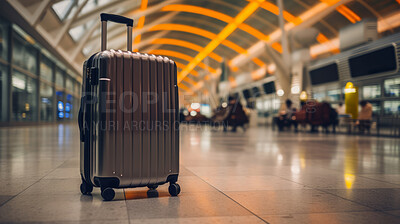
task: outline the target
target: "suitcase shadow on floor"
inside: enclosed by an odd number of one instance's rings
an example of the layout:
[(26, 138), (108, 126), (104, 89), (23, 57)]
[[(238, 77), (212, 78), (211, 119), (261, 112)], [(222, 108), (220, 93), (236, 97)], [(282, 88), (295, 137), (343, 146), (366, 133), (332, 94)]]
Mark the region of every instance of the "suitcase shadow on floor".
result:
[(147, 190), (126, 189), (125, 189), (124, 189), (122, 197), (124, 197), (125, 198), (121, 200), (133, 200), (149, 198), (158, 198), (171, 197), (169, 193), (168, 192), (157, 190), (159, 191), (147, 193)]
[[(171, 197), (169, 193), (167, 191), (159, 190), (156, 192), (150, 192), (148, 195), (148, 191), (146, 189), (140, 190), (142, 189), (116, 189), (115, 196), (113, 200), (112, 201), (130, 200), (134, 200), (152, 198), (160, 198)], [(81, 195), (80, 201), (88, 201), (99, 200), (103, 201), (100, 191), (95, 191), (91, 193), (93, 194), (87, 195)]]

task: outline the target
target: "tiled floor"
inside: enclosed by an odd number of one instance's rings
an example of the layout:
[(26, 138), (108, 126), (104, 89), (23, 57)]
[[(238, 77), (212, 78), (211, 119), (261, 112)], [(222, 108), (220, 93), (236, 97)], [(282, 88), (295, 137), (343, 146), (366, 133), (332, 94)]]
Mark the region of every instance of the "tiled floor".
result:
[(183, 192), (177, 197), (170, 197), (166, 186), (159, 187), (159, 198), (147, 198), (145, 188), (118, 190), (114, 201), (104, 203), (97, 188), (90, 197), (81, 195), (79, 189), (79, 137), (76, 125), (54, 125), (52, 126), (5, 128), (0, 129), (0, 223), (171, 223), (353, 223), (400, 223), (400, 139), (371, 137), (298, 133), (276, 133), (267, 128), (252, 128), (245, 132), (227, 133), (191, 126), (182, 126), (181, 139), (181, 172), (179, 181)]

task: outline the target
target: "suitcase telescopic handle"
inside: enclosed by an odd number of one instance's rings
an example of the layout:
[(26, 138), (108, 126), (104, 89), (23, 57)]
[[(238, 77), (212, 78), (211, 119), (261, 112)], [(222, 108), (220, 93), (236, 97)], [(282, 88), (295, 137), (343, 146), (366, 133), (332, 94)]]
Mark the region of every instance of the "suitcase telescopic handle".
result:
[(127, 28), (127, 49), (128, 51), (132, 51), (132, 35), (133, 19), (132, 19), (118, 15), (102, 13), (100, 15), (102, 27), (101, 25), (101, 51), (102, 51), (106, 50), (107, 46), (107, 21), (111, 21), (117, 23), (126, 24)]

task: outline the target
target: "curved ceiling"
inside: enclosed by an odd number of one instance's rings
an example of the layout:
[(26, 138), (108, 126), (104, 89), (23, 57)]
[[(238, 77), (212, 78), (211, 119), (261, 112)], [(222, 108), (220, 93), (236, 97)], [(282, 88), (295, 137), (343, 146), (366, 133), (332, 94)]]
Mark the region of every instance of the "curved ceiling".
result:
[[(274, 0), (116, 0), (8, 0), (8, 2), (29, 20), (32, 26), (40, 32), (49, 36), (48, 41), (78, 69), (86, 57), (99, 50), (99, 13), (104, 12), (124, 15), (135, 19), (134, 38), (134, 48), (141, 52), (166, 55), (177, 60), (181, 76), (178, 80), (183, 80), (189, 73), (192, 80), (186, 82), (192, 85), (201, 79), (200, 72), (216, 74), (224, 60), (232, 68), (232, 75), (243, 72), (252, 72), (258, 69), (267, 67), (272, 63), (264, 51), (259, 49), (262, 43), (270, 45), (277, 52), (281, 53), (279, 22), (279, 9)], [(378, 20), (378, 29), (382, 36), (399, 31), (400, 23), (394, 23), (394, 16), (400, 14), (400, 3), (395, 0), (283, 0), (284, 9), (283, 14), (286, 30), (312, 26), (320, 32), (311, 51), (315, 58), (320, 54), (333, 54), (338, 52), (337, 40), (339, 29), (366, 18), (373, 18)], [(108, 33), (110, 47), (119, 49), (125, 45), (125, 27), (110, 25)]]

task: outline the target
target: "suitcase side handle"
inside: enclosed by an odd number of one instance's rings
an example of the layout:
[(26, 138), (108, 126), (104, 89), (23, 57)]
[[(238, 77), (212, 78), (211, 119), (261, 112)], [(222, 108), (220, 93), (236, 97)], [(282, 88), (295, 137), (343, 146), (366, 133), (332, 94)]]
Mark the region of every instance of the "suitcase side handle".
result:
[(128, 51), (132, 51), (132, 35), (133, 19), (132, 19), (118, 15), (102, 13), (100, 15), (102, 27), (101, 25), (101, 51), (102, 51), (106, 50), (107, 46), (107, 21), (111, 21), (117, 23), (126, 24), (127, 26), (127, 49)]

